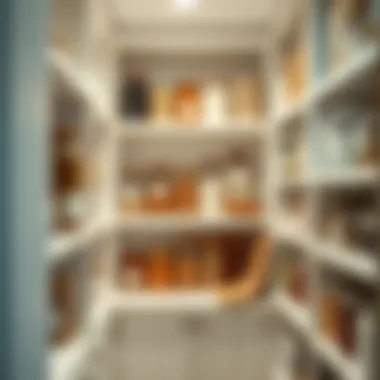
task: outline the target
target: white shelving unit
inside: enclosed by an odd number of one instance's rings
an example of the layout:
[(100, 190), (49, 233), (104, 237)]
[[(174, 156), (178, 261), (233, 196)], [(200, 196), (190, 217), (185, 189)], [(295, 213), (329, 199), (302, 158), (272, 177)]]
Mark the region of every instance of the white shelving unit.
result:
[[(348, 65), (317, 84), (312, 83), (311, 88), (293, 107), (275, 103), (277, 96), (273, 83), (279, 42), (259, 48), (269, 63), (263, 70), (268, 78), (269, 94), (273, 101), (267, 119), (249, 122), (231, 121), (214, 126), (203, 123), (185, 130), (175, 129), (172, 123), (154, 123), (128, 120), (124, 122), (119, 120), (113, 106), (116, 102), (116, 61), (120, 53), (141, 53), (136, 47), (139, 41), (132, 33), (126, 38), (114, 38), (112, 25), (108, 25), (106, 36), (98, 34), (103, 24), (115, 21), (108, 13), (111, 6), (100, 0), (88, 0), (86, 4), (88, 16), (84, 59), (78, 60), (54, 47), (48, 52), (51, 69), (58, 80), (55, 84), (73, 93), (87, 107), (92, 119), (104, 126), (104, 135), (98, 155), (102, 170), (99, 193), (99, 215), (78, 233), (67, 235), (52, 236), (47, 246), (47, 261), (53, 266), (81, 254), (105, 237), (110, 241), (106, 249), (109, 272), (102, 285), (106, 289), (91, 306), (87, 323), (82, 334), (66, 346), (49, 352), (48, 356), (50, 380), (72, 380), (94, 347), (101, 342), (110, 317), (116, 312), (131, 315), (138, 313), (172, 313), (213, 315), (224, 306), (213, 292), (123, 293), (115, 288), (115, 272), (120, 240), (136, 234), (147, 236), (158, 233), (178, 234), (182, 232), (249, 231), (253, 233), (266, 231), (274, 240), (297, 246), (310, 262), (310, 277), (314, 280), (309, 308), (298, 305), (282, 292), (276, 292), (270, 300), (274, 311), (291, 323), (296, 330), (310, 342), (313, 353), (336, 371), (342, 380), (373, 380), (364, 377), (356, 361), (348, 359), (319, 333), (316, 324), (319, 297), (322, 287), (320, 274), (327, 268), (372, 286), (377, 287), (380, 273), (379, 261), (373, 255), (346, 249), (320, 240), (314, 235), (316, 214), (319, 210), (322, 193), (327, 189), (375, 188), (380, 185), (379, 169), (359, 169), (318, 175), (310, 168), (305, 177), (280, 182), (278, 137), (294, 119), (302, 119), (306, 129), (310, 129), (323, 102), (331, 96), (335, 96), (369, 75), (380, 61), (379, 49), (374, 49), (352, 61)], [(263, 163), (265, 171), (263, 178), (265, 198), (263, 202), (267, 210), (265, 219), (221, 217), (209, 220), (198, 216), (173, 216), (151, 217), (131, 215), (120, 216), (115, 208), (120, 181), (117, 166), (122, 159), (123, 145), (167, 143), (174, 145), (180, 141), (218, 145), (232, 140), (268, 148)], [(309, 231), (301, 230), (277, 213), (280, 193), (294, 189), (304, 192), (310, 199), (312, 221)], [(170, 53), (178, 47), (164, 45), (161, 50), (144, 38), (139, 47), (154, 54)], [(257, 48), (247, 42), (245, 33), (243, 48), (239, 46), (231, 53), (240, 55)], [(108, 51), (103, 53), (107, 59), (101, 70), (96, 66), (106, 39)], [(219, 51), (196, 50), (191, 42), (191, 55), (219, 54)], [(314, 6), (311, 0), (305, 8)]]

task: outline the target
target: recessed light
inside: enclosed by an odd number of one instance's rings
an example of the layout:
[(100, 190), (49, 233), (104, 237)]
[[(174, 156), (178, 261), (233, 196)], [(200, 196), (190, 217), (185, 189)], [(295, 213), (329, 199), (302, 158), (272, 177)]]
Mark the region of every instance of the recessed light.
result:
[(198, 0), (171, 0), (173, 8), (180, 11), (189, 11), (194, 10), (197, 8), (198, 4)]

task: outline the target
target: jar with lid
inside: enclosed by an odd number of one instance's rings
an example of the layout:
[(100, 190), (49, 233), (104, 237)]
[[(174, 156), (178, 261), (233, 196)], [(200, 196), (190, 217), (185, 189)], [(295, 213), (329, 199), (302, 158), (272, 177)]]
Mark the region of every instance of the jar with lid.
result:
[(141, 179), (136, 171), (125, 169), (123, 172), (123, 182), (120, 197), (120, 206), (122, 213), (132, 213), (134, 214), (142, 212), (142, 184)]
[(201, 216), (208, 218), (212, 218), (216, 219), (220, 217), (223, 211), (222, 198), (222, 189), (223, 185), (222, 180), (222, 170), (223, 162), (222, 158), (215, 156), (207, 158), (202, 167), (200, 186), (199, 189), (200, 193), (199, 200), (199, 207)]
[(179, 84), (175, 90), (173, 102), (174, 116), (175, 121), (186, 125), (198, 125), (201, 118), (202, 109), (201, 111), (201, 99), (199, 86), (197, 84), (190, 82), (183, 82)]
[(170, 249), (166, 246), (157, 245), (151, 248), (148, 253), (147, 274), (147, 283), (149, 288), (153, 290), (168, 290), (172, 286), (173, 282), (173, 264)]
[(197, 247), (191, 243), (186, 243), (181, 249), (181, 251), (178, 257), (177, 266), (177, 283), (179, 288), (184, 289), (194, 289), (199, 287), (201, 274), (200, 269), (200, 258), (199, 254), (196, 250)]
[(176, 173), (174, 178), (173, 185), (173, 196), (174, 208), (176, 212), (185, 213), (196, 213), (199, 203), (198, 180), (196, 170), (194, 167), (186, 166)]
[(217, 128), (223, 126), (227, 119), (227, 111), (228, 105), (227, 98), (226, 89), (222, 82), (217, 81), (213, 81), (206, 84), (203, 90), (203, 119), (205, 124), (207, 128)]
[(224, 201), (224, 207), (227, 212), (232, 215), (249, 215), (257, 211), (252, 198), (253, 188), (252, 174), (250, 168), (250, 156), (242, 149), (236, 149), (231, 154), (230, 159), (230, 163), (225, 176), (224, 187), (225, 192)]
[(173, 209), (173, 175), (169, 168), (163, 166), (159, 166), (154, 169), (146, 173), (145, 178), (145, 198), (144, 203), (145, 205), (144, 209), (148, 212), (156, 213), (160, 213), (171, 212)]

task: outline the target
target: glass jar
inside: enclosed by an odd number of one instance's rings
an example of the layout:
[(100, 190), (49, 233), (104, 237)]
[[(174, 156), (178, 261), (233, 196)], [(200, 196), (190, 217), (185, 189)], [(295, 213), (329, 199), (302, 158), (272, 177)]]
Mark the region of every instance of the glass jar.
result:
[(141, 119), (145, 118), (149, 115), (150, 95), (150, 88), (147, 82), (142, 75), (135, 74), (137, 75), (132, 75), (126, 78), (123, 84), (121, 99), (121, 112), (124, 117)]
[(177, 270), (178, 270), (177, 277), (178, 275), (178, 287), (185, 290), (197, 288), (199, 286), (201, 273), (200, 272), (200, 260), (199, 256), (196, 251), (194, 246), (188, 244), (181, 249), (181, 252), (178, 258)]
[(173, 195), (173, 184), (172, 182), (173, 178), (172, 174), (168, 169), (159, 167), (151, 172), (147, 173), (145, 184), (146, 184), (145, 195), (144, 208), (147, 212), (158, 213), (165, 213), (173, 211), (174, 198)]
[(198, 125), (200, 121), (202, 112), (201, 107), (201, 99), (199, 86), (194, 83), (188, 82), (184, 82), (179, 84), (175, 90), (174, 95), (173, 103), (174, 113), (174, 117), (175, 121), (185, 125), (187, 124)]
[(200, 214), (205, 218), (211, 218), (216, 219), (220, 217), (223, 211), (222, 202), (222, 178), (221, 171), (223, 163), (221, 159), (217, 157), (210, 157), (203, 165), (201, 176), (199, 204)]
[(230, 164), (225, 176), (225, 192), (224, 207), (228, 214), (233, 215), (249, 215), (257, 212), (257, 204), (255, 205), (252, 198), (253, 189), (250, 166), (250, 157), (242, 150), (236, 150), (231, 155)]
[(121, 264), (120, 283), (121, 287), (125, 290), (133, 291), (140, 290), (144, 287), (146, 279), (145, 278), (145, 273), (146, 267), (145, 256), (143, 252), (137, 252), (137, 253), (126, 251), (123, 256)]
[(339, 323), (340, 323), (341, 303), (339, 299), (339, 293), (334, 289), (328, 289), (324, 294), (321, 303), (321, 328), (325, 336), (333, 342), (335, 343), (339, 342), (339, 332), (340, 328)]
[(123, 174), (123, 181), (122, 188), (120, 196), (120, 204), (122, 213), (132, 213), (134, 214), (142, 212), (142, 184), (139, 177), (137, 173), (126, 170)]
[(164, 123), (161, 125), (168, 125), (168, 121), (171, 121), (172, 117), (173, 105), (173, 88), (169, 84), (161, 82), (156, 82), (152, 88), (151, 103), (151, 119), (159, 124)]
[(182, 213), (195, 213), (197, 210), (199, 205), (198, 182), (194, 168), (186, 167), (181, 169), (181, 172), (176, 175), (174, 179), (173, 186), (173, 198), (175, 211)]
[(206, 128), (212, 128), (223, 127), (223, 126), (227, 119), (227, 110), (228, 106), (227, 101), (227, 96), (225, 87), (222, 83), (217, 81), (214, 81), (207, 84), (206, 85), (203, 90), (203, 118)]
[(70, 267), (59, 268), (53, 275), (52, 280), (51, 291), (52, 315), (54, 315), (54, 324), (55, 328), (52, 335), (52, 340), (53, 344), (63, 344), (70, 340), (74, 335), (78, 326), (79, 320), (76, 295), (77, 291), (75, 275)]
[(147, 280), (149, 288), (153, 290), (168, 290), (171, 286), (173, 282), (173, 271), (171, 254), (169, 248), (160, 246), (150, 248), (148, 255), (148, 261)]
[(256, 77), (248, 76), (241, 76), (236, 78), (232, 81), (230, 93), (230, 108), (233, 118), (239, 120), (237, 121), (250, 122), (254, 118), (260, 115), (262, 106), (262, 93), (260, 92), (260, 88), (258, 80)]
[(211, 239), (206, 241), (204, 245), (204, 250), (202, 254), (202, 272), (203, 274), (202, 279), (202, 286), (209, 288), (213, 288), (221, 284), (222, 276), (222, 255), (220, 243), (215, 239)]

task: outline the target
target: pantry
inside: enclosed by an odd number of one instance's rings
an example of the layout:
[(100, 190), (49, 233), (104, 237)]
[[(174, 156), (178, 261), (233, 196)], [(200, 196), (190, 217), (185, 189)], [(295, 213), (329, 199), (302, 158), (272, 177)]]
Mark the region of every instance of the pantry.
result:
[(51, 0), (49, 64), (51, 121), (50, 136), (51, 156), (50, 217), (51, 233), (48, 246), (49, 290), (49, 340), (47, 356), (50, 380), (157, 379), (265, 379), (374, 380), (380, 374), (377, 366), (379, 310), (379, 158), (380, 49), (376, 29), (379, 25), (380, 9), (376, 0), (238, 1), (219, 0), (101, 1)]

